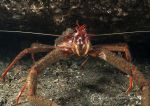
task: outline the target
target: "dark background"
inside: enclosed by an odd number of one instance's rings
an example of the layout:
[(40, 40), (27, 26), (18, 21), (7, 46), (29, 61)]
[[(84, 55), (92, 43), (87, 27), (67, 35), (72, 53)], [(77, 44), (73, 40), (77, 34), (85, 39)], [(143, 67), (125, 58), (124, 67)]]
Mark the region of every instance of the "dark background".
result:
[[(120, 35), (116, 37), (117, 36), (102, 36), (93, 38), (91, 41), (93, 45), (100, 44), (122, 43), (126, 43), (128, 44), (132, 55), (134, 60), (145, 61), (149, 61), (150, 59), (150, 40), (149, 33), (139, 33), (137, 34), (132, 34), (125, 36), (128, 38), (124, 39), (124, 37), (125, 35), (120, 36)], [(8, 56), (14, 56), (20, 52), (22, 50), (26, 48), (29, 48), (31, 44), (35, 42), (40, 43), (52, 45), (54, 45), (54, 42), (57, 37), (47, 36), (41, 36), (28, 34), (10, 33), (0, 33), (0, 50), (2, 54), (7, 57)]]
[[(23, 31), (28, 31), (46, 33), (56, 34), (60, 34), (67, 28), (75, 28), (77, 20), (81, 24), (86, 24), (88, 33), (92, 33), (100, 36), (96, 38), (92, 42), (92, 44), (115, 43), (125, 42), (129, 44), (132, 53), (135, 58), (143, 58), (148, 59), (150, 51), (150, 46), (149, 39), (150, 41), (149, 33), (140, 33), (130, 34), (102, 36), (100, 34), (108, 33), (134, 31), (150, 31), (150, 1), (148, 0), (98, 0), (100, 1), (94, 0), (37, 0), (39, 1), (33, 0), (2, 0), (0, 3), (0, 30), (6, 30), (14, 31), (18, 30)], [(27, 34), (11, 33), (4, 33), (0, 31), (0, 47), (1, 51), (9, 50), (7, 52), (18, 52), (25, 48), (29, 47), (33, 42), (38, 42), (53, 45), (55, 37), (42, 36), (38, 35)]]

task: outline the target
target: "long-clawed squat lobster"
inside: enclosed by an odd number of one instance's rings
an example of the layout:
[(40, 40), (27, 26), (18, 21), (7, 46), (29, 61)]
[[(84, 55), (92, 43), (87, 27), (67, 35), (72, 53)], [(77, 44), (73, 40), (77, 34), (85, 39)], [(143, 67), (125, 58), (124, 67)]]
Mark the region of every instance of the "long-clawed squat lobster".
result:
[[(140, 88), (142, 93), (142, 106), (150, 106), (150, 85), (149, 81), (145, 79), (142, 73), (138, 70), (136, 66), (131, 63), (131, 58), (130, 53), (126, 44), (100, 45), (91, 45), (90, 38), (89, 34), (87, 34), (85, 25), (78, 25), (74, 30), (70, 30), (65, 32), (63, 35), (56, 39), (55, 46), (51, 46), (42, 44), (33, 44), (31, 47), (24, 50), (17, 55), (15, 59), (11, 62), (2, 75), (1, 78), (2, 80), (6, 75), (7, 73), (17, 61), (27, 54), (31, 53), (32, 54), (39, 52), (49, 52), (47, 55), (38, 61), (29, 69), (29, 73), (26, 82), (22, 88), (21, 89), (16, 99), (16, 104), (18, 104), (19, 100), (19, 98), (25, 89), (27, 89), (27, 97), (29, 101), (39, 106), (58, 106), (56, 103), (48, 100), (43, 99), (43, 98), (36, 95), (37, 80), (37, 76), (50, 64), (54, 63), (60, 60), (65, 59), (70, 56), (72, 55), (81, 56), (86, 56), (97, 57), (102, 59), (116, 67), (121, 71), (130, 75), (130, 79), (129, 88), (127, 89), (127, 93), (131, 92), (132, 87), (133, 79)], [(117, 51), (125, 53), (125, 59), (117, 56), (112, 52), (119, 52)]]

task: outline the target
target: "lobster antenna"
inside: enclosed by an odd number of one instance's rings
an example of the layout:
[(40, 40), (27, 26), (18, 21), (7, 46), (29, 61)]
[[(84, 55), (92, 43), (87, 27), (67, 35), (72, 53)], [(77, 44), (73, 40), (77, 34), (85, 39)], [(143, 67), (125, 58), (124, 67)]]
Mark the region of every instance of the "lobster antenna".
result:
[(113, 35), (118, 35), (127, 34), (140, 33), (149, 33), (150, 31), (131, 31), (127, 32), (122, 32), (114, 33), (102, 34), (89, 34), (87, 35), (94, 36), (105, 36), (108, 35), (106, 36)]
[[(17, 33), (30, 34), (42, 36), (53, 36), (58, 37), (62, 35), (51, 34), (43, 33), (30, 32), (20, 31), (16, 31), (4, 30), (0, 30), (0, 32), (4, 32)], [(108, 35), (106, 36), (114, 35), (118, 35), (127, 34), (140, 33), (149, 33), (150, 31), (130, 31), (128, 32), (123, 32), (115, 33), (101, 34), (87, 34), (91, 36), (91, 37), (94, 36), (105, 36)]]
[(37, 35), (44, 36), (56, 36), (57, 37), (62, 35), (50, 34), (42, 33), (30, 32), (20, 31), (16, 31), (4, 30), (0, 30), (0, 32), (5, 32), (16, 33), (29, 34)]

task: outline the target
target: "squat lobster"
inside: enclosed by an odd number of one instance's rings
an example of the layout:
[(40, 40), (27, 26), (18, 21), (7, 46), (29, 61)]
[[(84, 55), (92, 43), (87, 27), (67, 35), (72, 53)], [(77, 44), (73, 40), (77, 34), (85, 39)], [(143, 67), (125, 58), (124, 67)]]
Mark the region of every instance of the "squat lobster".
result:
[[(42, 97), (38, 97), (36, 94), (37, 81), (37, 77), (48, 65), (67, 58), (68, 57), (72, 55), (80, 56), (88, 56), (97, 57), (102, 59), (116, 67), (121, 71), (130, 75), (130, 82), (128, 90), (127, 88), (127, 93), (129, 93), (130, 92), (132, 88), (133, 80), (138, 84), (141, 89), (142, 93), (142, 105), (145, 106), (150, 106), (150, 86), (149, 82), (145, 79), (143, 75), (136, 67), (136, 66), (131, 63), (131, 56), (127, 45), (125, 44), (119, 44), (99, 45), (94, 45), (93, 47), (90, 41), (90, 37), (89, 34), (87, 34), (85, 25), (77, 25), (74, 30), (68, 30), (61, 36), (56, 39), (55, 46), (51, 46), (42, 44), (34, 44), (29, 48), (26, 49), (19, 53), (16, 57), (9, 65), (4, 72), (1, 77), (3, 79), (6, 75), (7, 73), (17, 61), (27, 54), (31, 53), (32, 54), (39, 52), (49, 52), (47, 55), (38, 61), (34, 63), (34, 65), (29, 69), (29, 73), (27, 77), (26, 83), (24, 85), (21, 89), (18, 95), (16, 100), (16, 104), (18, 104), (19, 100), (19, 98), (25, 89), (27, 89), (27, 97), (29, 101), (34, 103), (35, 105), (48, 106), (58, 106), (56, 103), (48, 100), (43, 99)], [(125, 53), (124, 54), (124, 58), (123, 58), (116, 56), (114, 52), (119, 52), (117, 51)], [(33, 58), (34, 60), (34, 55)]]

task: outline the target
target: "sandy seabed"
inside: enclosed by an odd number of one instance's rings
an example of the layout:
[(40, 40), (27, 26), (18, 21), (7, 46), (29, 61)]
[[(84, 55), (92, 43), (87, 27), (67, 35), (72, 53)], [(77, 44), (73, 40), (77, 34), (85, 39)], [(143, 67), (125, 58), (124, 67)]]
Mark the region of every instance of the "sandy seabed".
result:
[[(112, 66), (108, 64), (102, 60), (90, 58), (88, 62), (87, 62), (82, 69), (80, 65), (84, 59), (77, 59), (74, 57), (70, 58), (72, 59), (63, 60), (51, 65), (44, 70), (43, 74), (39, 75), (38, 82), (37, 95), (45, 97), (46, 99), (53, 100), (62, 106), (140, 106), (141, 102), (140, 103), (141, 98), (140, 94), (139, 89), (138, 87), (134, 85), (132, 92), (128, 95), (124, 92), (127, 90), (128, 86), (128, 76), (127, 75), (122, 73)], [(7, 77), (5, 83), (0, 82), (0, 106), (15, 106), (16, 101), (16, 97), (21, 88), (25, 82), (27, 74), (27, 69), (31, 67), (32, 63), (31, 59), (26, 59), (18, 62), (15, 66), (7, 75)], [(146, 77), (150, 76), (150, 67), (149, 63), (145, 62), (142, 63), (134, 62), (141, 70), (144, 73)], [(0, 60), (0, 74), (4, 70), (10, 61), (12, 59), (9, 58)], [(20, 98), (20, 106), (30, 106), (26, 98), (25, 91)]]

